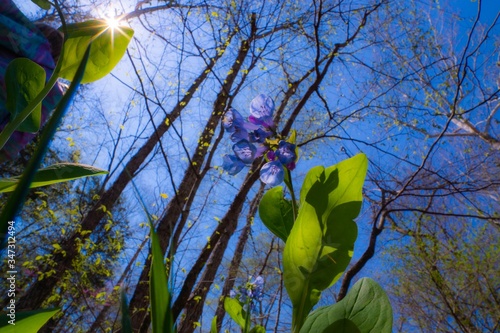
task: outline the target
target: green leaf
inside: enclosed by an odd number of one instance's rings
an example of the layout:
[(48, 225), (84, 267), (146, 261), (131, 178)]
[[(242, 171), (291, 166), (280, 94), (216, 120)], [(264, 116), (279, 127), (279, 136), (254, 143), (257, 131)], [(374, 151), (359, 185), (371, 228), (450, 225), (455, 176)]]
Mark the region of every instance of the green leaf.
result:
[(251, 329), (249, 333), (266, 333), (266, 329), (263, 326), (257, 325), (255, 326)]
[(227, 314), (232, 318), (235, 323), (239, 325), (242, 329), (245, 329), (246, 317), (246, 313), (243, 309), (243, 307), (241, 303), (236, 299), (228, 297), (224, 297), (224, 308)]
[(313, 167), (306, 176), (301, 190), (300, 207), (297, 218), (286, 243), (283, 256), (284, 266), (284, 283), (293, 304), (293, 327), (295, 331), (299, 329), (308, 313), (319, 300), (322, 291), (336, 282), (340, 277), (351, 260), (357, 235), (357, 227), (354, 220), (360, 212), (362, 200), (362, 190), (368, 163), (365, 155), (359, 154), (354, 157), (327, 168), (321, 167)]
[(121, 296), (121, 315), (122, 313), (121, 321), (122, 325), (121, 330), (121, 332), (126, 333), (131, 333), (133, 332), (132, 328), (131, 321), (129, 314), (129, 311), (127, 299), (125, 292), (122, 289)]
[(299, 333), (326, 333), (330, 332), (361, 333), (390, 333), (392, 329), (393, 316), (392, 309), (389, 299), (383, 289), (374, 281), (368, 278), (362, 278), (353, 286), (344, 299), (333, 305), (319, 308), (312, 313), (306, 320)]
[[(61, 310), (57, 309), (41, 309), (33, 311), (21, 312), (15, 313), (15, 317), (9, 316), (9, 312), (7, 307), (7, 314), (2, 314), (0, 317), (0, 333), (30, 332), (38, 332), (39, 329), (44, 326), (47, 321), (57, 313)], [(13, 318), (16, 321), (12, 322)], [(12, 325), (13, 322), (16, 325)]]
[(150, 278), (150, 291), (151, 313), (151, 323), (152, 321), (153, 332), (161, 332), (170, 333), (174, 332), (172, 312), (170, 306), (171, 303), (166, 270), (158, 236), (154, 230), (152, 223), (150, 223), (151, 233), (152, 259)]
[(259, 207), (259, 216), (268, 229), (285, 242), (286, 242), (294, 223), (292, 203), (284, 198), (283, 193), (283, 187), (277, 186), (267, 191), (262, 198)]
[[(17, 58), (10, 62), (5, 73), (5, 80), (7, 97), (6, 102), (6, 107), (11, 116), (11, 120), (24, 110), (24, 109), (43, 89), (45, 85), (46, 74), (43, 68), (34, 62), (26, 58)], [(16, 131), (27, 132), (37, 132), (41, 124), (41, 104), (38, 104), (27, 118), (17, 127)]]
[(211, 324), (211, 328), (210, 333), (218, 333), (217, 330), (217, 316), (213, 316), (215, 317), (213, 318)]
[(72, 80), (81, 61), (88, 44), (92, 41), (92, 47), (82, 83), (92, 82), (100, 79), (109, 73), (117, 64), (124, 54), (129, 43), (134, 33), (133, 29), (124, 26), (116, 27), (110, 27), (106, 20), (91, 20), (82, 23), (68, 24), (66, 33), (67, 39), (64, 44), (63, 51), (63, 61), (61, 66), (60, 77), (64, 78), (68, 80)]
[[(32, 182), (30, 188), (45, 186), (53, 184), (67, 181), (90, 176), (94, 176), (107, 174), (107, 171), (87, 165), (71, 163), (58, 163), (42, 169), (39, 169), (36, 173)], [(19, 177), (12, 177), (14, 178), (0, 179), (0, 193), (13, 191), (16, 187), (20, 179)]]
[(41, 8), (45, 10), (49, 10), (51, 7), (51, 5), (49, 1), (47, 0), (32, 0), (32, 2), (39, 6)]

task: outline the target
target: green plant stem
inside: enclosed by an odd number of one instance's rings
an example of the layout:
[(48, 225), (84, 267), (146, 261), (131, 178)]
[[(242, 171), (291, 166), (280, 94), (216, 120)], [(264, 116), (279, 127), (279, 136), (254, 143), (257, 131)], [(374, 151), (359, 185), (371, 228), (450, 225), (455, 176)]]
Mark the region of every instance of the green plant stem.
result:
[(295, 195), (291, 176), (291, 172), (289, 169), (285, 168), (286, 175), (284, 179), (284, 181), (286, 185), (290, 192), (292, 200), (292, 208), (294, 221), (297, 219), (298, 209)]
[(245, 327), (243, 331), (244, 333), (248, 333), (250, 328), (250, 322), (251, 308), (251, 304), (252, 300), (247, 296), (247, 309), (245, 319)]
[(0, 244), (4, 244), (6, 234), (8, 227), (8, 221), (12, 221), (23, 206), (25, 198), (28, 192), (29, 188), (34, 176), (38, 169), (42, 161), (46, 151), (58, 127), (60, 122), (76, 92), (84, 75), (85, 69), (90, 54), (91, 42), (87, 47), (86, 51), (73, 80), (68, 89), (61, 99), (49, 121), (42, 132), (39, 144), (34, 154), (31, 158), (16, 188), (9, 197), (6, 204), (0, 216)]

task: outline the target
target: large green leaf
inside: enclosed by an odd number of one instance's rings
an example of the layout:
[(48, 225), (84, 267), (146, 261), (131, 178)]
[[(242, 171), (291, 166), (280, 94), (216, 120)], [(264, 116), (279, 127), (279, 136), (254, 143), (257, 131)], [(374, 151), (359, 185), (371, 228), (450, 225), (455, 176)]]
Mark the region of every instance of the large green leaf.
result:
[(174, 333), (172, 312), (170, 306), (171, 303), (165, 264), (164, 263), (164, 257), (160, 245), (159, 239), (151, 222), (150, 226), (151, 230), (152, 262), (150, 276), (150, 293), (151, 319), (153, 330), (153, 332), (170, 333)]
[[(15, 317), (8, 314), (4, 314), (0, 316), (0, 333), (5, 333), (28, 332), (33, 333), (38, 332), (40, 328), (44, 326), (47, 321), (53, 316), (61, 310), (58, 309), (43, 309), (39, 310), (24, 312), (19, 312), (15, 313)], [(13, 322), (16, 325), (12, 325)], [(11, 320), (16, 319), (13, 321)]]
[[(45, 70), (39, 65), (27, 58), (17, 58), (10, 62), (6, 69), (5, 76), (5, 81), (7, 97), (6, 102), (6, 107), (11, 115), (11, 120), (24, 110), (31, 100), (33, 100), (43, 89), (45, 85), (46, 75)], [(31, 113), (16, 129), (17, 131), (28, 132), (37, 132), (41, 124), (41, 104), (38, 104)]]
[(115, 27), (110, 26), (106, 20), (91, 20), (81, 23), (69, 24), (66, 31), (67, 39), (64, 44), (63, 51), (63, 61), (59, 75), (68, 80), (72, 80), (77, 69), (82, 59), (89, 42), (93, 40), (88, 63), (86, 67), (84, 76), (81, 83), (86, 83), (95, 81), (107, 75), (117, 64), (124, 54), (134, 32), (131, 28), (123, 26)]
[(306, 320), (299, 333), (327, 333), (331, 332), (348, 333), (390, 333), (392, 329), (393, 316), (392, 309), (389, 299), (383, 289), (374, 281), (368, 278), (362, 278), (356, 283), (348, 293), (345, 298), (336, 304), (320, 308), (313, 312)]
[(227, 314), (232, 318), (235, 323), (239, 325), (242, 329), (245, 329), (246, 319), (246, 311), (243, 310), (243, 307), (241, 303), (236, 299), (228, 297), (224, 297), (224, 308)]
[[(107, 174), (107, 171), (87, 165), (71, 163), (58, 163), (60, 164), (55, 164), (37, 171), (30, 186), (30, 188), (45, 186), (53, 184), (67, 181), (85, 177)], [(20, 179), (19, 177), (12, 177), (14, 178), (0, 179), (0, 193), (13, 191), (16, 187)]]
[(285, 199), (283, 195), (283, 189), (280, 185), (267, 191), (262, 198), (259, 207), (259, 216), (268, 229), (285, 242), (286, 242), (294, 223), (293, 214), (293, 210), (291, 201)]
[(366, 174), (368, 162), (365, 155), (359, 154), (354, 157), (327, 168), (321, 167), (314, 167), (307, 174), (301, 190), (300, 207), (297, 218), (286, 243), (283, 256), (284, 266), (284, 282), (293, 305), (293, 330), (299, 329), (308, 313), (319, 300), (321, 291), (329, 287), (338, 280), (351, 260), (355, 241), (357, 237), (357, 227), (354, 220), (360, 212), (362, 200), (362, 188)]
[(51, 7), (51, 5), (49, 1), (47, 0), (32, 0), (32, 2), (39, 6), (41, 8), (45, 10), (49, 10)]

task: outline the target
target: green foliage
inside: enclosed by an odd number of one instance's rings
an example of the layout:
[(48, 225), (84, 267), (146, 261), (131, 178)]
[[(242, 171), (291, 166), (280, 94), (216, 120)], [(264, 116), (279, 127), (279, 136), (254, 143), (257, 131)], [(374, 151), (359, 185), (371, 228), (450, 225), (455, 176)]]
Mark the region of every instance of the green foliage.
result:
[(71, 24), (66, 26), (66, 31), (67, 39), (64, 44), (63, 51), (63, 60), (61, 66), (60, 77), (70, 80), (74, 77), (78, 67), (82, 60), (87, 46), (92, 43), (89, 59), (84, 75), (81, 82), (86, 83), (98, 80), (110, 73), (123, 56), (130, 41), (134, 33), (133, 29), (126, 27), (112, 27), (104, 20), (91, 20), (84, 22)]
[[(33, 100), (43, 89), (45, 85), (46, 75), (45, 70), (39, 65), (27, 58), (18, 58), (10, 62), (6, 70), (5, 76), (6, 92), (7, 94), (6, 107), (10, 114), (12, 119), (28, 106), (29, 102)], [(32, 111), (29, 117), (20, 124), (17, 130), (23, 132), (37, 132), (41, 124), (41, 104), (38, 104)]]
[[(250, 315), (251, 312), (248, 308), (246, 312), (244, 309), (244, 305), (238, 300), (234, 298), (228, 297), (224, 297), (224, 308), (226, 312), (231, 318), (235, 323), (239, 325), (244, 333), (265, 333), (266, 331), (263, 326), (257, 325), (250, 329), (251, 324), (251, 320)], [(247, 303), (247, 307), (249, 307), (251, 303)], [(214, 325), (214, 320), (211, 324)]]
[[(108, 173), (107, 171), (90, 166), (81, 164), (69, 163), (58, 163), (42, 169), (39, 169), (34, 176), (33, 180), (30, 185), (30, 188), (40, 187), (62, 182), (64, 182), (80, 178), (91, 176), (103, 175)], [(0, 179), (0, 193), (13, 191), (17, 185), (20, 177), (14, 177), (12, 178), (8, 178)]]
[(286, 243), (283, 257), (285, 286), (293, 304), (293, 323), (294, 329), (299, 329), (302, 325), (303, 321), (312, 308), (319, 300), (321, 292), (337, 281), (348, 265), (352, 256), (354, 244), (357, 236), (357, 227), (353, 220), (358, 215), (361, 208), (362, 190), (368, 163), (365, 155), (360, 154), (354, 157), (327, 168), (321, 167), (312, 168), (308, 173), (305, 179), (301, 190), (300, 205), (298, 216)]
[(51, 7), (51, 5), (49, 1), (47, 0), (32, 0), (32, 2), (39, 6), (41, 8), (45, 10), (49, 10)]
[(158, 237), (151, 222), (150, 226), (151, 230), (152, 262), (150, 277), (150, 291), (151, 313), (153, 332), (163, 332), (167, 333), (174, 332), (173, 324), (173, 319), (170, 304), (171, 303), (167, 277), (163, 256)]
[(299, 332), (304, 333), (326, 333), (333, 332), (356, 333), (390, 333), (392, 330), (392, 324), (393, 318), (391, 305), (387, 296), (383, 289), (374, 281), (368, 278), (362, 278), (353, 286), (344, 299), (337, 303), (332, 305), (319, 308), (310, 314)]
[(217, 333), (217, 316), (214, 316), (213, 320), (212, 318), (210, 333)]
[[(6, 223), (14, 218), (24, 203), (29, 188), (52, 184), (78, 178), (107, 173), (102, 170), (88, 166), (69, 163), (57, 164), (41, 170), (37, 170), (50, 142), (64, 114), (83, 79), (87, 82), (94, 81), (109, 73), (123, 55), (133, 33), (131, 28), (123, 28), (124, 34), (115, 34), (109, 29), (98, 32), (96, 36), (78, 36), (78, 25), (70, 25), (65, 45), (66, 60), (63, 53), (50, 81), (45, 85), (45, 71), (27, 59), (17, 59), (10, 64), (8, 77), (8, 108), (12, 115), (11, 119), (0, 135), (0, 146), (3, 146), (15, 130), (36, 131), (40, 125), (40, 103), (59, 77), (64, 77), (72, 81), (42, 133), (39, 143), (25, 169), (22, 176), (0, 181), (1, 192), (14, 191), (2, 209), (0, 234), (5, 235)], [(82, 234), (82, 238), (77, 237), (76, 245), (79, 254), (73, 261), (71, 269), (79, 273), (76, 277), (68, 272), (56, 272), (52, 267), (55, 254), (67, 255), (57, 241), (69, 235), (64, 228), (60, 228), (59, 237), (48, 251), (24, 262), (22, 268), (38, 274), (37, 279), (41, 280), (56, 274), (61, 274), (58, 287), (45, 302), (46, 304), (61, 303), (64, 292), (70, 292), (71, 297), (66, 300), (65, 315), (56, 320), (66, 319), (66, 328), (70, 330), (72, 314), (66, 313), (76, 306), (72, 301), (82, 297), (93, 296), (78, 310), (82, 311), (90, 302), (103, 302), (108, 292), (95, 288), (111, 275), (109, 257), (113, 260), (122, 248), (123, 234), (113, 229), (112, 241), (99, 239), (104, 234), (109, 234), (113, 226), (112, 216), (109, 212), (107, 221), (103, 227), (103, 233), (95, 232), (94, 238), (83, 235), (89, 231), (78, 229), (78, 224), (71, 225), (68, 229), (74, 228), (73, 233)], [(49, 315), (41, 310), (24, 320), (21, 313), (17, 313), (15, 331), (24, 328), (29, 332), (36, 331), (57, 311)], [(56, 212), (45, 207), (41, 210), (48, 213), (51, 221), (56, 221), (63, 208)], [(101, 257), (100, 250), (105, 252), (111, 248), (113, 255)], [(43, 8), (49, 3), (45, 1), (35, 2)], [(89, 32), (84, 28), (93, 24), (89, 23), (82, 28), (82, 34)], [(83, 206), (73, 213), (84, 211)], [(33, 241), (35, 237), (22, 237)], [(91, 43), (95, 43), (95, 47), (91, 49)], [(23, 282), (18, 280), (18, 287)], [(9, 330), (14, 326), (10, 325)]]
[(225, 297), (224, 300), (224, 308), (227, 314), (232, 318), (235, 323), (239, 325), (242, 329), (245, 329), (246, 325), (246, 319), (247, 315), (245, 309), (244, 311), (243, 306), (239, 300), (229, 297)]
[(262, 326), (258, 325), (254, 326), (249, 332), (250, 333), (266, 333), (266, 329)]
[[(500, 231), (494, 224), (476, 222), (473, 226), (466, 218), (431, 217), (423, 215), (417, 223), (422, 225), (420, 230), (415, 230), (404, 246), (392, 247), (385, 260), (399, 263), (393, 267), (385, 268), (383, 273), (392, 277), (389, 281), (389, 290), (401, 316), (399, 322), (427, 332), (438, 332), (447, 330), (464, 331), (463, 327), (472, 332), (495, 332), (498, 327), (500, 312), (497, 301), (500, 288), (500, 249), (498, 242)], [(406, 223), (415, 222), (408, 218)]]
[(58, 309), (44, 309), (40, 310), (25, 312), (19, 312), (15, 314), (15, 325), (9, 324), (10, 317), (6, 314), (0, 316), (0, 333), (30, 332), (38, 332), (39, 329), (44, 326), (47, 321), (57, 313), (61, 310)]
[(292, 202), (284, 198), (283, 193), (283, 189), (280, 185), (267, 191), (262, 198), (259, 207), (259, 216), (268, 229), (285, 242), (286, 242), (294, 223)]
[[(38, 94), (34, 97), (32, 93), (20, 103), (13, 103), (23, 105), (28, 103), (16, 118), (8, 124), (0, 134), (0, 147), (4, 145), (12, 133), (22, 125), (21, 118), (30, 116), (35, 110), (55, 82), (55, 78), (60, 76), (73, 81), (57, 106), (42, 134), (39, 145), (20, 179), (18, 184), (10, 197), (0, 215), (0, 244), (4, 241), (8, 221), (13, 220), (17, 213), (22, 208), (25, 197), (39, 167), (48, 146), (64, 114), (81, 82), (89, 82), (94, 81), (109, 73), (122, 57), (133, 34), (133, 30), (129, 28), (123, 28), (124, 33), (115, 34), (113, 29), (104, 28), (101, 21), (91, 21), (68, 26), (66, 30), (67, 34), (63, 49), (63, 53), (50, 80)], [(25, 80), (22, 75), (18, 76), (14, 74), (24, 86), (35, 85), (29, 80)], [(37, 85), (40, 78), (36, 76)], [(90, 47), (95, 42), (95, 48)], [(13, 68), (19, 70), (19, 65)], [(98, 22), (102, 25), (97, 26)]]

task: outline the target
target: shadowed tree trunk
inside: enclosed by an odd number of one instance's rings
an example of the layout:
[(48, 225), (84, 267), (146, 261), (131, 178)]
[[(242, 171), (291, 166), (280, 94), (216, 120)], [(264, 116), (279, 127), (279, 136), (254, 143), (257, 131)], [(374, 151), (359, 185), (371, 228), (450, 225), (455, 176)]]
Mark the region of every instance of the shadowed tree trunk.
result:
[[(229, 73), (226, 77), (213, 106), (213, 111), (200, 137), (199, 143), (191, 159), (191, 165), (187, 168), (180, 186), (177, 193), (170, 203), (158, 224), (157, 231), (160, 241), (160, 245), (164, 254), (166, 253), (169, 241), (171, 237), (173, 230), (183, 226), (177, 226), (177, 223), (182, 214), (190, 212), (185, 211), (184, 206), (177, 203), (182, 202), (189, 203), (194, 197), (203, 179), (201, 170), (208, 152), (209, 147), (216, 130), (219, 125), (225, 110), (228, 106), (231, 91), (245, 59), (250, 49), (250, 42), (254, 37), (256, 30), (255, 14), (252, 20), (251, 34), (250, 39), (242, 41), (239, 51)], [(139, 311), (148, 308), (149, 300), (148, 296), (149, 292), (148, 280), (151, 262), (149, 256), (143, 268), (136, 288), (130, 303), (130, 308), (132, 311), (131, 320), (133, 329), (143, 332), (147, 331), (150, 323), (150, 319), (148, 311)], [(186, 217), (181, 220), (186, 221)]]

